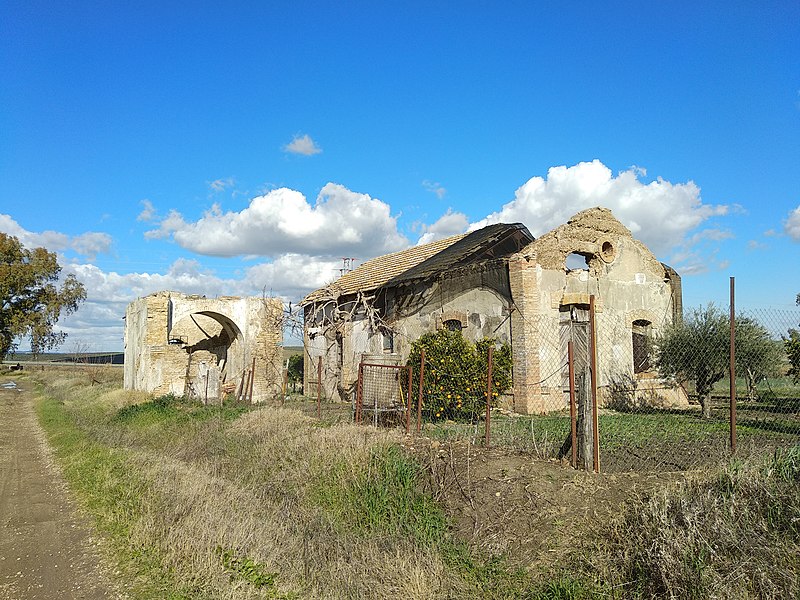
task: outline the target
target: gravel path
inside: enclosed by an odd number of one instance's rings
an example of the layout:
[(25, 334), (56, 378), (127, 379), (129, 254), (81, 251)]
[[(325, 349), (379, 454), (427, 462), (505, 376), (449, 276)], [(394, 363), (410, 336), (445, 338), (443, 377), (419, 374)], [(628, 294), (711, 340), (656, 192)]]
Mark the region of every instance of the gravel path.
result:
[(0, 384), (0, 600), (55, 599), (100, 599), (121, 597), (110, 584), (101, 560), (90, 522), (78, 510), (59, 470), (55, 465), (33, 409), (33, 394), (24, 387), (30, 384), (24, 381), (19, 383), (3, 378)]

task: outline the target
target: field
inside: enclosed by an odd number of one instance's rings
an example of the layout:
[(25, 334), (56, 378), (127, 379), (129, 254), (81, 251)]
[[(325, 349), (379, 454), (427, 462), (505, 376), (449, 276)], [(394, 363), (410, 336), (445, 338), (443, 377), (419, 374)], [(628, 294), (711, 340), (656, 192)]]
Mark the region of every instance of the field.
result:
[[(327, 404), (321, 420), (315, 417), (315, 403), (292, 398), (281, 407), (203, 406), (172, 397), (151, 398), (119, 389), (120, 371), (108, 368), (90, 381), (80, 372), (39, 372), (22, 376), (39, 378), (38, 412), (71, 485), (115, 550), (114, 560), (136, 598), (499, 598), (796, 597), (800, 531), (800, 455), (785, 431), (745, 424), (740, 431), (742, 445), (789, 448), (729, 463), (724, 448), (727, 432), (722, 418), (704, 424), (694, 413), (602, 413), (600, 423), (603, 464), (611, 472), (595, 475), (574, 471), (552, 454), (564, 441), (566, 417), (493, 417), (492, 448), (481, 448), (482, 425), (427, 424), (421, 436), (404, 436), (401, 430), (351, 425), (348, 407)], [(668, 467), (676, 448), (688, 441), (714, 455), (718, 467), (686, 473)], [(625, 451), (660, 448), (658, 463), (636, 471), (612, 467), (615, 448)], [(757, 402), (740, 413), (740, 419), (758, 424), (783, 410), (790, 423), (796, 407)]]

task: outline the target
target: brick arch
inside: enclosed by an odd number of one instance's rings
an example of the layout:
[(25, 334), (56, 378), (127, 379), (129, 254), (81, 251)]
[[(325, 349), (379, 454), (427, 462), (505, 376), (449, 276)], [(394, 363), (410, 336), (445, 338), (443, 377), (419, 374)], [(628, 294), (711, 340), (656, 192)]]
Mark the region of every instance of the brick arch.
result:
[(439, 330), (444, 328), (444, 324), (448, 321), (455, 320), (460, 322), (462, 330), (467, 328), (469, 323), (469, 315), (464, 311), (446, 311), (436, 318), (436, 329)]
[(637, 309), (626, 312), (626, 326), (630, 329), (632, 329), (634, 321), (644, 320), (649, 322), (653, 327), (657, 327), (656, 318), (652, 311), (645, 309)]

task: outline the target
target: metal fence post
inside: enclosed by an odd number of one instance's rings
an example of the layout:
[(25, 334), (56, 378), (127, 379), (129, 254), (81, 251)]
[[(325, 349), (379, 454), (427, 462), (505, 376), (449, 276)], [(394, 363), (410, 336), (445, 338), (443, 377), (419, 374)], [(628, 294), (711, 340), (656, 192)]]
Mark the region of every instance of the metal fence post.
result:
[(410, 434), (411, 417), (412, 403), (413, 368), (410, 364), (407, 368), (408, 370), (407, 394), (406, 401), (406, 435)]
[(487, 360), (487, 381), (485, 431), (485, 447), (489, 448), (490, 442), (490, 408), (492, 393), (492, 379), (493, 353), (494, 347), (489, 345)]
[(735, 335), (736, 331), (735, 314), (735, 279), (732, 275), (730, 278), (730, 360), (729, 367), (730, 389), (730, 444), (732, 453), (736, 453), (737, 443), (736, 416), (736, 385), (735, 354)]
[(416, 431), (419, 435), (421, 428), (422, 403), (423, 401), (424, 373), (425, 369), (425, 351), (423, 348), (421, 351), (420, 365), (419, 384), (417, 406), (417, 416)]
[(593, 294), (590, 297), (590, 358), (591, 364), (590, 368), (591, 384), (592, 412), (593, 438), (593, 466), (596, 473), (600, 473), (599, 440), (598, 403), (597, 353), (596, 348), (596, 325), (595, 298)]

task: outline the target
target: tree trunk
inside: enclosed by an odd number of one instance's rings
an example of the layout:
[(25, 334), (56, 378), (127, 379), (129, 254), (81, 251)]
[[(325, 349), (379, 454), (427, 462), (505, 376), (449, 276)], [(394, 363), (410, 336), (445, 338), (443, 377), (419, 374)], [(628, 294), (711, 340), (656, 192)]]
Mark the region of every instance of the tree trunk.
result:
[(707, 393), (702, 395), (701, 394), (699, 398), (702, 409), (702, 415), (703, 419), (710, 419), (711, 415), (711, 396), (710, 392)]
[(756, 375), (751, 369), (747, 369), (747, 376), (748, 396), (748, 400), (752, 402), (756, 400), (756, 387), (757, 383), (756, 379)]

